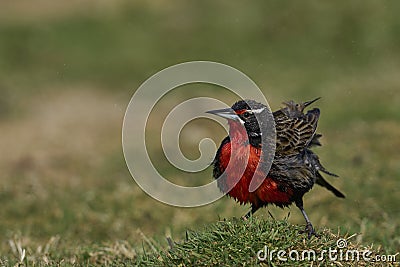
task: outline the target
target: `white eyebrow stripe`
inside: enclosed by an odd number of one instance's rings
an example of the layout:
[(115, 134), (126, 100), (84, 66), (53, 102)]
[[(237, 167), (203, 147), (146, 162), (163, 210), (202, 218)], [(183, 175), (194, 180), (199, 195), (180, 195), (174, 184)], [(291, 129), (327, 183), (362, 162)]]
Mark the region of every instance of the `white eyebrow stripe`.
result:
[(258, 113), (256, 114), (260, 113), (265, 110), (265, 107), (261, 108), (252, 110), (253, 113)]

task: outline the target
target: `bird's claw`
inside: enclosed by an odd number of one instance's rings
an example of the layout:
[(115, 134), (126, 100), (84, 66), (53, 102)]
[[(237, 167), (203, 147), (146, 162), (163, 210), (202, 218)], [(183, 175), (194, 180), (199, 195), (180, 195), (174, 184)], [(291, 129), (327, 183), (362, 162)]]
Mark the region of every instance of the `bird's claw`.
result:
[(252, 214), (247, 214), (245, 215), (244, 215), (240, 218), (244, 221), (248, 221), (250, 219), (251, 215)]
[(319, 237), (311, 223), (307, 223), (304, 230), (301, 230), (300, 233), (307, 233), (308, 238), (310, 239), (313, 234), (315, 237)]

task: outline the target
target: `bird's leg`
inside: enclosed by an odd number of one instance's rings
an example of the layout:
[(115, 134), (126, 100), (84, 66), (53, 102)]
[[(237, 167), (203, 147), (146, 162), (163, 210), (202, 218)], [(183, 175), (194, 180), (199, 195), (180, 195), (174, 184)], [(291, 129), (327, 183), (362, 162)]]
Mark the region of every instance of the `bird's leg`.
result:
[(313, 235), (317, 237), (318, 237), (318, 235), (315, 231), (314, 227), (313, 227), (311, 222), (308, 217), (303, 207), (303, 202), (301, 198), (300, 200), (299, 200), (295, 202), (297, 207), (299, 208), (306, 222), (306, 226), (304, 231), (300, 231), (303, 233), (307, 233), (309, 239)]
[(248, 212), (243, 216), (242, 217), (243, 220), (248, 220), (259, 208), (258, 206), (252, 205), (252, 207), (250, 211)]

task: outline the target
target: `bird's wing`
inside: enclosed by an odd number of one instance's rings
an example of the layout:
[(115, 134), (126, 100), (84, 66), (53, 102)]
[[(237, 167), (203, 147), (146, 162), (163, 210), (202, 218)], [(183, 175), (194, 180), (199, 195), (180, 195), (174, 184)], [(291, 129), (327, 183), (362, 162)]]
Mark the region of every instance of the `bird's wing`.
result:
[(300, 104), (298, 104), (292, 101), (285, 102), (285, 107), (273, 113), (276, 125), (276, 133), (277, 137), (276, 152), (285, 155), (297, 153), (310, 146), (319, 144), (318, 139), (321, 135), (316, 134), (316, 130), (320, 112), (319, 108), (315, 108), (305, 113), (303, 112), (305, 107), (306, 107), (318, 99)]

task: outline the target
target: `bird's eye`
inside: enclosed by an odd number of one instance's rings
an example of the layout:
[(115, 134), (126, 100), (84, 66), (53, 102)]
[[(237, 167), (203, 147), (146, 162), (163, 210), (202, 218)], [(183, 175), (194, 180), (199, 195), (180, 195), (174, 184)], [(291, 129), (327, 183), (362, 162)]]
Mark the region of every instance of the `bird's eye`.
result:
[(245, 118), (249, 118), (251, 114), (250, 113), (246, 111), (246, 112), (243, 113), (243, 117)]

